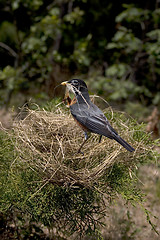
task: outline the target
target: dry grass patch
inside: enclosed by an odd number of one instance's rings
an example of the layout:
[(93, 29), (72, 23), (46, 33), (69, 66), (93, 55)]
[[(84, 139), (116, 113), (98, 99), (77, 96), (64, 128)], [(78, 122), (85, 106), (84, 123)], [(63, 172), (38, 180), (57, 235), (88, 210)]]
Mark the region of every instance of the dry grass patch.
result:
[(54, 112), (50, 112), (38, 109), (36, 110), (32, 110), (28, 109), (28, 115), (22, 120), (14, 122), (14, 136), (16, 140), (15, 146), (19, 156), (17, 161), (23, 163), (25, 167), (28, 167), (39, 173), (42, 177), (55, 184), (62, 186), (68, 185), (73, 186), (93, 187), (95, 183), (101, 180), (104, 175), (110, 171), (115, 163), (122, 163), (128, 167), (128, 171), (131, 171), (132, 167), (136, 165), (139, 158), (146, 157), (147, 153), (151, 150), (151, 147), (146, 146), (145, 139), (142, 137), (136, 141), (138, 131), (133, 127), (134, 123), (126, 118), (124, 114), (114, 113), (121, 115), (122, 118), (115, 116), (111, 112), (112, 118), (110, 121), (111, 125), (116, 129), (122, 138), (123, 138), (135, 148), (135, 152), (131, 153), (129, 152), (116, 142), (105, 137), (102, 138), (102, 142), (98, 143), (99, 136), (93, 133), (82, 149), (84, 155), (75, 153), (83, 141), (84, 137), (82, 132), (73, 120), (72, 116), (67, 113), (61, 108), (57, 108)]

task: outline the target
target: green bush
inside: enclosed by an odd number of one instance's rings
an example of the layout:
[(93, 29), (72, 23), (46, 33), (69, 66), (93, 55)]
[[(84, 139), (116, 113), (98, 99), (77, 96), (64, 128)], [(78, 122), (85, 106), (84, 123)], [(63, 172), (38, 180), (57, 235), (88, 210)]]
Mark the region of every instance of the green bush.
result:
[[(57, 234), (68, 237), (75, 233), (78, 236), (87, 235), (101, 237), (100, 230), (104, 225), (104, 217), (110, 202), (116, 201), (117, 195), (121, 196), (126, 202), (134, 205), (139, 204), (147, 215), (148, 221), (155, 230), (154, 224), (150, 221), (149, 212), (144, 208), (143, 203), (145, 199), (143, 192), (139, 188), (137, 184), (138, 180), (137, 173), (137, 168), (144, 163), (156, 161), (157, 153), (153, 151), (154, 142), (150, 138), (150, 137), (144, 130), (144, 124), (139, 125), (131, 118), (127, 119), (125, 115), (121, 113), (115, 112), (113, 117), (112, 112), (108, 112), (107, 116), (116, 126), (123, 137), (123, 126), (120, 122), (125, 122), (132, 132), (132, 137), (134, 141), (138, 146), (135, 153), (131, 154), (121, 151), (118, 156), (117, 161), (113, 162), (112, 166), (105, 170), (95, 182), (95, 179), (88, 186), (84, 184), (76, 185), (65, 182), (59, 185), (55, 184), (53, 179), (43, 171), (43, 168), (37, 168), (38, 164), (43, 160), (36, 157), (36, 153), (33, 157), (32, 164), (30, 164), (30, 150), (24, 149), (25, 144), (20, 144), (16, 151), (17, 142), (19, 138), (17, 134), (16, 126), (14, 131), (8, 133), (1, 131), (0, 136), (1, 183), (0, 187), (1, 195), (1, 200), (0, 209), (1, 213), (5, 215), (9, 212), (14, 212), (19, 216), (20, 222), (18, 228), (19, 234), (27, 234), (20, 223), (25, 222), (25, 218), (31, 225), (35, 222), (35, 227), (42, 229), (41, 224), (49, 229), (56, 228)], [(74, 161), (79, 161), (70, 152), (72, 160), (68, 161), (63, 161), (67, 168), (78, 173), (79, 168), (83, 167), (80, 163), (74, 164)], [(103, 155), (94, 164), (88, 171), (92, 171), (99, 163), (103, 164)], [(115, 147), (106, 150), (111, 154)], [(49, 152), (42, 152), (42, 157), (45, 153), (49, 158)], [(45, 122), (45, 131), (47, 131), (47, 119)], [(35, 120), (33, 125), (37, 129), (36, 124)], [(28, 235), (31, 233), (34, 227), (29, 231)], [(26, 131), (22, 124), (22, 129)], [(48, 134), (46, 140), (48, 143)], [(141, 148), (141, 143), (144, 146)], [(93, 141), (95, 139), (93, 135)]]

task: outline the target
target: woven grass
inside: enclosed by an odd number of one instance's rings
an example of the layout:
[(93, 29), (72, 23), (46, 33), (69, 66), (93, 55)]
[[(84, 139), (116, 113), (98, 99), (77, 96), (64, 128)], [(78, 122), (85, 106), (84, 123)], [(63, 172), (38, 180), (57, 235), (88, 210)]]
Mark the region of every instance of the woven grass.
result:
[(25, 167), (37, 172), (43, 179), (47, 179), (50, 182), (62, 186), (66, 186), (68, 185), (72, 187), (80, 186), (93, 188), (101, 178), (110, 171), (115, 163), (123, 163), (129, 167), (127, 168), (131, 170), (131, 166), (135, 166), (139, 158), (147, 153), (147, 148), (143, 141), (136, 141), (133, 137), (136, 131), (133, 126), (130, 128), (130, 122), (122, 113), (121, 115), (123, 119), (115, 117), (110, 111), (112, 118), (110, 121), (111, 125), (118, 131), (119, 135), (123, 138), (135, 148), (135, 152), (130, 153), (115, 141), (107, 138), (103, 136), (101, 143), (98, 143), (99, 136), (95, 134), (91, 134), (91, 136), (84, 146), (82, 150), (84, 154), (77, 154), (77, 150), (84, 139), (83, 133), (77, 125), (70, 114), (66, 113), (63, 109), (58, 107), (54, 112), (50, 112), (43, 110), (28, 110), (28, 115), (22, 120), (14, 122), (14, 136), (16, 140), (15, 146), (18, 154), (17, 161)]

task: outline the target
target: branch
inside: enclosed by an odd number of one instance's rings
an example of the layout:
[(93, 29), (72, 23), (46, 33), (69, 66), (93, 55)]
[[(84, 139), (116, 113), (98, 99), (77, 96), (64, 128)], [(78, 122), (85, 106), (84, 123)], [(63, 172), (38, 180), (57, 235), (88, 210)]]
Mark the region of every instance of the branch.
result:
[(17, 58), (18, 56), (16, 52), (10, 47), (4, 43), (2, 42), (0, 42), (0, 47), (1, 47), (8, 51), (13, 57)]

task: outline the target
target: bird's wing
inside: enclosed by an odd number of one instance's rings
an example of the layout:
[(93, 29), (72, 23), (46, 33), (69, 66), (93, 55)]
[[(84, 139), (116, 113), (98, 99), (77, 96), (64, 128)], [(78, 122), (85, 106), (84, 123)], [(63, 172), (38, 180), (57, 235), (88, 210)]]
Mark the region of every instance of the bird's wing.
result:
[(95, 105), (92, 105), (88, 108), (84, 106), (80, 106), (79, 108), (74, 108), (74, 105), (71, 109), (71, 112), (73, 116), (75, 119), (89, 130), (92, 132), (102, 135), (103, 135), (109, 138), (113, 138), (114, 135), (117, 135), (117, 132), (113, 129), (105, 116), (101, 110)]
[(117, 132), (112, 127), (107, 119), (103, 113), (96, 105), (92, 104), (91, 103), (88, 109), (88, 107), (79, 105), (78, 108), (75, 103), (74, 105), (70, 106), (71, 112), (74, 118), (81, 124), (90, 131), (94, 133), (96, 133), (100, 135), (103, 135), (111, 139), (114, 139), (130, 152), (133, 152), (135, 149), (131, 146), (123, 139), (119, 136)]

